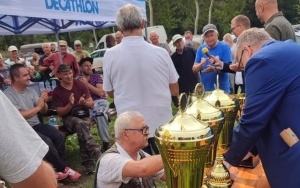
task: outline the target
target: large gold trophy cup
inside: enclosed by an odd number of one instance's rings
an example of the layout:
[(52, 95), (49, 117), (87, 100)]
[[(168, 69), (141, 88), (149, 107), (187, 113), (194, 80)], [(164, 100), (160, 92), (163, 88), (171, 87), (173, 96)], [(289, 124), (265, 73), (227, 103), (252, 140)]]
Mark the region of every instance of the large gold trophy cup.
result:
[(185, 112), (187, 101), (186, 94), (180, 96), (180, 109), (181, 113), (175, 116), (173, 120), (169, 123), (161, 126), (156, 130), (155, 137), (156, 142), (160, 150), (163, 161), (164, 162), (166, 178), (166, 183), (169, 188), (200, 188), (202, 184), (203, 174), (205, 163), (213, 138), (213, 133), (210, 127), (206, 123), (202, 123), (191, 115), (186, 114)]
[(209, 95), (205, 97), (205, 100), (209, 102), (210, 104), (223, 111), (225, 119), (222, 130), (221, 130), (218, 142), (217, 154), (215, 163), (211, 171), (208, 176), (208, 180), (207, 185), (212, 188), (231, 187), (233, 181), (230, 179), (230, 175), (229, 171), (223, 163), (223, 155), (229, 148), (231, 143), (233, 131), (234, 124), (236, 119), (237, 112), (239, 108), (239, 100), (235, 98), (230, 98), (224, 91), (219, 89), (219, 85), (217, 83), (217, 89), (215, 90)]

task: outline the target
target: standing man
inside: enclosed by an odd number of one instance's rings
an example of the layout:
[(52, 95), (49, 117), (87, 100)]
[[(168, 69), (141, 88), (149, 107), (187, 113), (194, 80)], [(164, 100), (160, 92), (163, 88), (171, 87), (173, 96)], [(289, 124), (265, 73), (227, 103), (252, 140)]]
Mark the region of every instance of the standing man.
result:
[(116, 43), (119, 44), (120, 44), (123, 38), (123, 34), (119, 31), (118, 30), (115, 34)]
[(157, 32), (155, 31), (151, 31), (150, 34), (150, 40), (152, 44), (163, 48), (166, 50), (167, 50), (168, 53), (171, 54), (171, 51), (168, 45), (169, 44), (163, 43), (159, 43), (159, 36)]
[[(297, 137), (300, 138), (299, 113), (300, 79), (299, 75), (300, 69), (299, 58), (300, 60), (300, 46), (296, 43), (290, 40), (286, 41), (274, 41), (267, 32), (256, 28), (244, 31), (238, 38), (237, 45), (237, 54), (238, 60), (245, 69), (246, 93), (247, 97), (243, 113), (238, 125), (234, 130), (231, 145), (228, 152), (225, 155), (225, 160), (233, 166), (239, 165), (243, 158), (252, 147), (255, 146), (259, 154), (269, 183), (271, 188), (294, 187), (299, 187), (300, 183), (299, 174), (300, 165), (299, 161), (300, 155), (300, 143)], [(294, 133), (285, 135), (286, 129)], [(284, 68), (278, 65), (284, 62)]]
[(44, 43), (42, 46), (42, 47), (44, 54), (44, 55), (40, 57), (39, 62), (39, 64), (38, 69), (41, 74), (42, 78), (42, 80), (50, 80), (51, 76), (50, 73), (52, 72), (53, 66), (54, 65), (50, 65), (49, 67), (44, 66), (43, 63), (44, 59), (50, 56), (51, 55), (52, 55), (51, 49), (50, 48), (50, 44), (48, 43)]
[[(177, 72), (179, 76), (178, 82), (179, 86), (179, 93), (185, 93), (188, 95), (192, 93), (193, 93), (195, 87), (198, 82), (199, 78), (198, 74), (193, 73), (192, 69), (196, 55), (196, 53), (194, 49), (189, 47), (185, 47), (184, 42), (181, 35), (177, 34), (172, 37), (173, 44), (176, 48), (176, 50), (171, 56), (173, 62)], [(177, 96), (173, 96), (172, 99), (175, 106), (178, 107), (178, 100)]]
[(141, 187), (149, 188), (156, 187), (153, 180), (161, 178), (163, 180), (165, 179), (162, 159), (160, 155), (151, 156), (141, 150), (148, 145), (147, 139), (149, 134), (149, 129), (143, 117), (140, 113), (133, 111), (129, 111), (121, 114), (117, 117), (114, 128), (115, 132), (116, 142), (108, 151), (104, 153), (100, 159), (98, 171), (96, 178), (96, 188), (128, 187), (132, 188)]
[(87, 51), (82, 49), (82, 42), (79, 40), (75, 40), (74, 43), (74, 50), (75, 48), (74, 52), (70, 53), (76, 58), (77, 63), (78, 62), (83, 58), (90, 57), (89, 51), (88, 53)]
[(15, 107), (4, 94), (0, 90), (0, 112), (1, 116), (0, 131), (0, 146), (1, 150), (0, 155), (0, 176), (13, 187), (16, 188), (30, 188), (35, 187), (52, 188), (57, 187), (57, 182), (53, 168), (49, 164), (42, 160), (48, 151), (48, 147), (30, 126)]
[(293, 28), (290, 22), (284, 17), (282, 12), (278, 10), (278, 7), (277, 0), (256, 0), (255, 5), (256, 14), (257, 16), (264, 25), (265, 29), (271, 36), (273, 38), (276, 40), (280, 40), (283, 41), (289, 39), (296, 41), (295, 37), (295, 33)]
[(48, 57), (44, 59), (43, 64), (45, 66), (51, 68), (51, 66), (53, 66), (53, 70), (55, 75), (57, 76), (57, 74), (56, 74), (58, 66), (62, 63), (68, 65), (72, 66), (74, 76), (77, 76), (79, 73), (79, 66), (77, 62), (75, 57), (71, 54), (67, 52), (67, 42), (63, 40), (60, 40), (59, 43), (61, 51), (62, 61), (61, 63), (60, 61), (60, 52), (54, 53)]
[[(220, 89), (224, 90), (226, 93), (230, 93), (230, 86), (229, 77), (228, 73), (222, 73), (224, 72), (219, 73), (215, 72), (205, 73), (201, 72), (210, 66), (215, 62), (214, 57), (222, 61), (222, 62), (230, 64), (232, 62), (232, 58), (231, 51), (229, 45), (224, 42), (218, 40), (219, 34), (215, 25), (211, 24), (207, 24), (207, 25), (203, 27), (203, 35), (205, 43), (199, 47), (196, 54), (195, 63), (193, 67), (193, 72), (196, 73), (200, 72), (201, 81), (204, 85), (206, 91), (213, 91), (217, 82), (217, 75), (219, 75), (219, 83)], [(209, 49), (210, 58), (201, 51), (205, 47)]]
[(95, 160), (97, 160), (101, 153), (99, 144), (94, 140), (90, 132), (89, 123), (90, 123), (87, 118), (89, 118), (89, 109), (93, 108), (94, 104), (88, 89), (80, 80), (74, 80), (73, 76), (73, 72), (70, 66), (65, 64), (60, 64), (57, 70), (57, 75), (61, 82), (54, 90), (52, 96), (53, 100), (52, 103), (56, 110), (58, 115), (63, 118), (63, 125), (66, 130), (71, 133), (76, 133), (77, 135), (82, 157), (82, 165), (85, 167), (87, 175), (93, 173), (95, 168)]
[[(91, 115), (92, 113), (92, 118), (96, 121), (98, 129), (98, 133), (103, 143), (103, 151), (106, 151), (109, 147), (109, 138), (110, 140), (109, 131), (109, 125), (107, 112), (108, 108), (108, 103), (106, 99), (106, 94), (103, 90), (103, 81), (100, 75), (100, 74), (93, 73), (92, 66), (93, 62), (93, 58), (84, 58), (79, 61), (80, 71), (81, 69), (81, 75), (80, 80), (86, 85), (90, 92), (92, 98), (94, 102), (94, 106), (93, 110), (90, 110)], [(101, 115), (103, 118), (100, 117)], [(99, 116), (100, 119), (98, 119)]]
[(107, 50), (104, 56), (104, 65), (103, 69), (104, 75), (104, 89), (110, 97), (114, 98), (117, 111), (118, 114), (130, 110), (138, 111), (144, 116), (147, 124), (150, 128), (149, 141), (150, 145), (147, 149), (147, 153), (152, 153), (150, 146), (154, 149), (155, 153), (159, 152), (154, 140), (154, 134), (158, 126), (168, 122), (172, 119), (171, 100), (171, 96), (178, 96), (178, 75), (167, 51), (154, 45), (150, 44), (143, 39), (142, 33), (145, 23), (141, 10), (131, 4), (127, 4), (118, 10), (116, 21), (119, 30), (123, 33), (124, 37), (120, 44), (112, 48)]
[(192, 48), (195, 50), (197, 50), (200, 45), (201, 44), (195, 41), (193, 41), (193, 36), (192, 32), (188, 30), (188, 32), (187, 30), (184, 34), (185, 42), (185, 46)]

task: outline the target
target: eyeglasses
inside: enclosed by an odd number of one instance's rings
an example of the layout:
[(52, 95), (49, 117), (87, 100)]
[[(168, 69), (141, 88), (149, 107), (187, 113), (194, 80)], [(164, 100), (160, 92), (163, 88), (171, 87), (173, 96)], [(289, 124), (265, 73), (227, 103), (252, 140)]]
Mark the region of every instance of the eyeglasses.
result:
[(240, 26), (241, 25), (237, 25), (237, 26), (230, 28), (230, 32), (233, 32), (235, 28)]
[(238, 69), (243, 70), (244, 68), (245, 67), (241, 67), (241, 62), (244, 52), (244, 50), (242, 50), (240, 58), (238, 61)]
[(145, 127), (137, 129), (136, 127), (136, 129), (132, 128), (125, 129), (127, 132), (127, 130), (130, 131), (138, 131), (142, 133), (144, 135), (146, 135), (148, 133), (149, 129), (148, 125), (147, 127), (146, 125)]

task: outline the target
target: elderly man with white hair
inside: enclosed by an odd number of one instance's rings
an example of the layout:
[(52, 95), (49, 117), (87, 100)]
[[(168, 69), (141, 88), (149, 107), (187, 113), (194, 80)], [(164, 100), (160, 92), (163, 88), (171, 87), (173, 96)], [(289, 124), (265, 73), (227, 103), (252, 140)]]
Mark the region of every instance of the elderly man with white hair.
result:
[(175, 96), (178, 95), (178, 75), (167, 51), (161, 48), (146, 42), (142, 36), (142, 31), (145, 25), (142, 13), (138, 8), (130, 4), (121, 7), (117, 14), (116, 23), (119, 30), (123, 33), (124, 37), (121, 43), (107, 50), (104, 56), (103, 73), (103, 88), (111, 98), (113, 97), (118, 115), (126, 111), (133, 110), (138, 111), (143, 115), (150, 130), (149, 139), (150, 147), (145, 148), (147, 152), (151, 154), (153, 149), (156, 154), (159, 153), (158, 149), (154, 140), (154, 133), (158, 126), (169, 122), (172, 118), (171, 99), (171, 95)]
[(137, 188), (141, 187), (150, 188), (155, 186), (154, 179), (165, 179), (162, 159), (160, 155), (151, 156), (143, 151), (141, 149), (148, 145), (149, 128), (146, 123), (143, 117), (139, 112), (133, 111), (129, 111), (123, 113), (118, 116), (115, 122), (115, 131), (116, 143), (102, 155), (99, 161), (99, 166), (97, 170), (96, 185), (97, 188), (115, 188), (124, 187)]

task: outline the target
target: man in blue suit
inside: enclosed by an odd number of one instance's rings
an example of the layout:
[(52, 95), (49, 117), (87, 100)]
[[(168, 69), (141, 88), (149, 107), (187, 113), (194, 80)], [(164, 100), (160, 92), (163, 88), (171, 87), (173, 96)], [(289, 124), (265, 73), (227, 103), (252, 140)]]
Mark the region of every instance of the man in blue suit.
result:
[(274, 188), (283, 188), (281, 187), (293, 188), (300, 187), (300, 180), (299, 176), (300, 170), (300, 142), (295, 142), (291, 147), (286, 143), (280, 135), (283, 130), (289, 128), (294, 132), (297, 137), (300, 137), (300, 115), (299, 111), (300, 103), (300, 46), (291, 40), (283, 41), (276, 41), (269, 36), (265, 31), (254, 28), (244, 31), (239, 37), (237, 43), (237, 60), (241, 67), (245, 67), (246, 101), (242, 116), (238, 126), (234, 129), (232, 142), (229, 150), (224, 156), (226, 161), (233, 166), (238, 166), (244, 157), (251, 148), (255, 145), (261, 158), (262, 164), (271, 187)]

